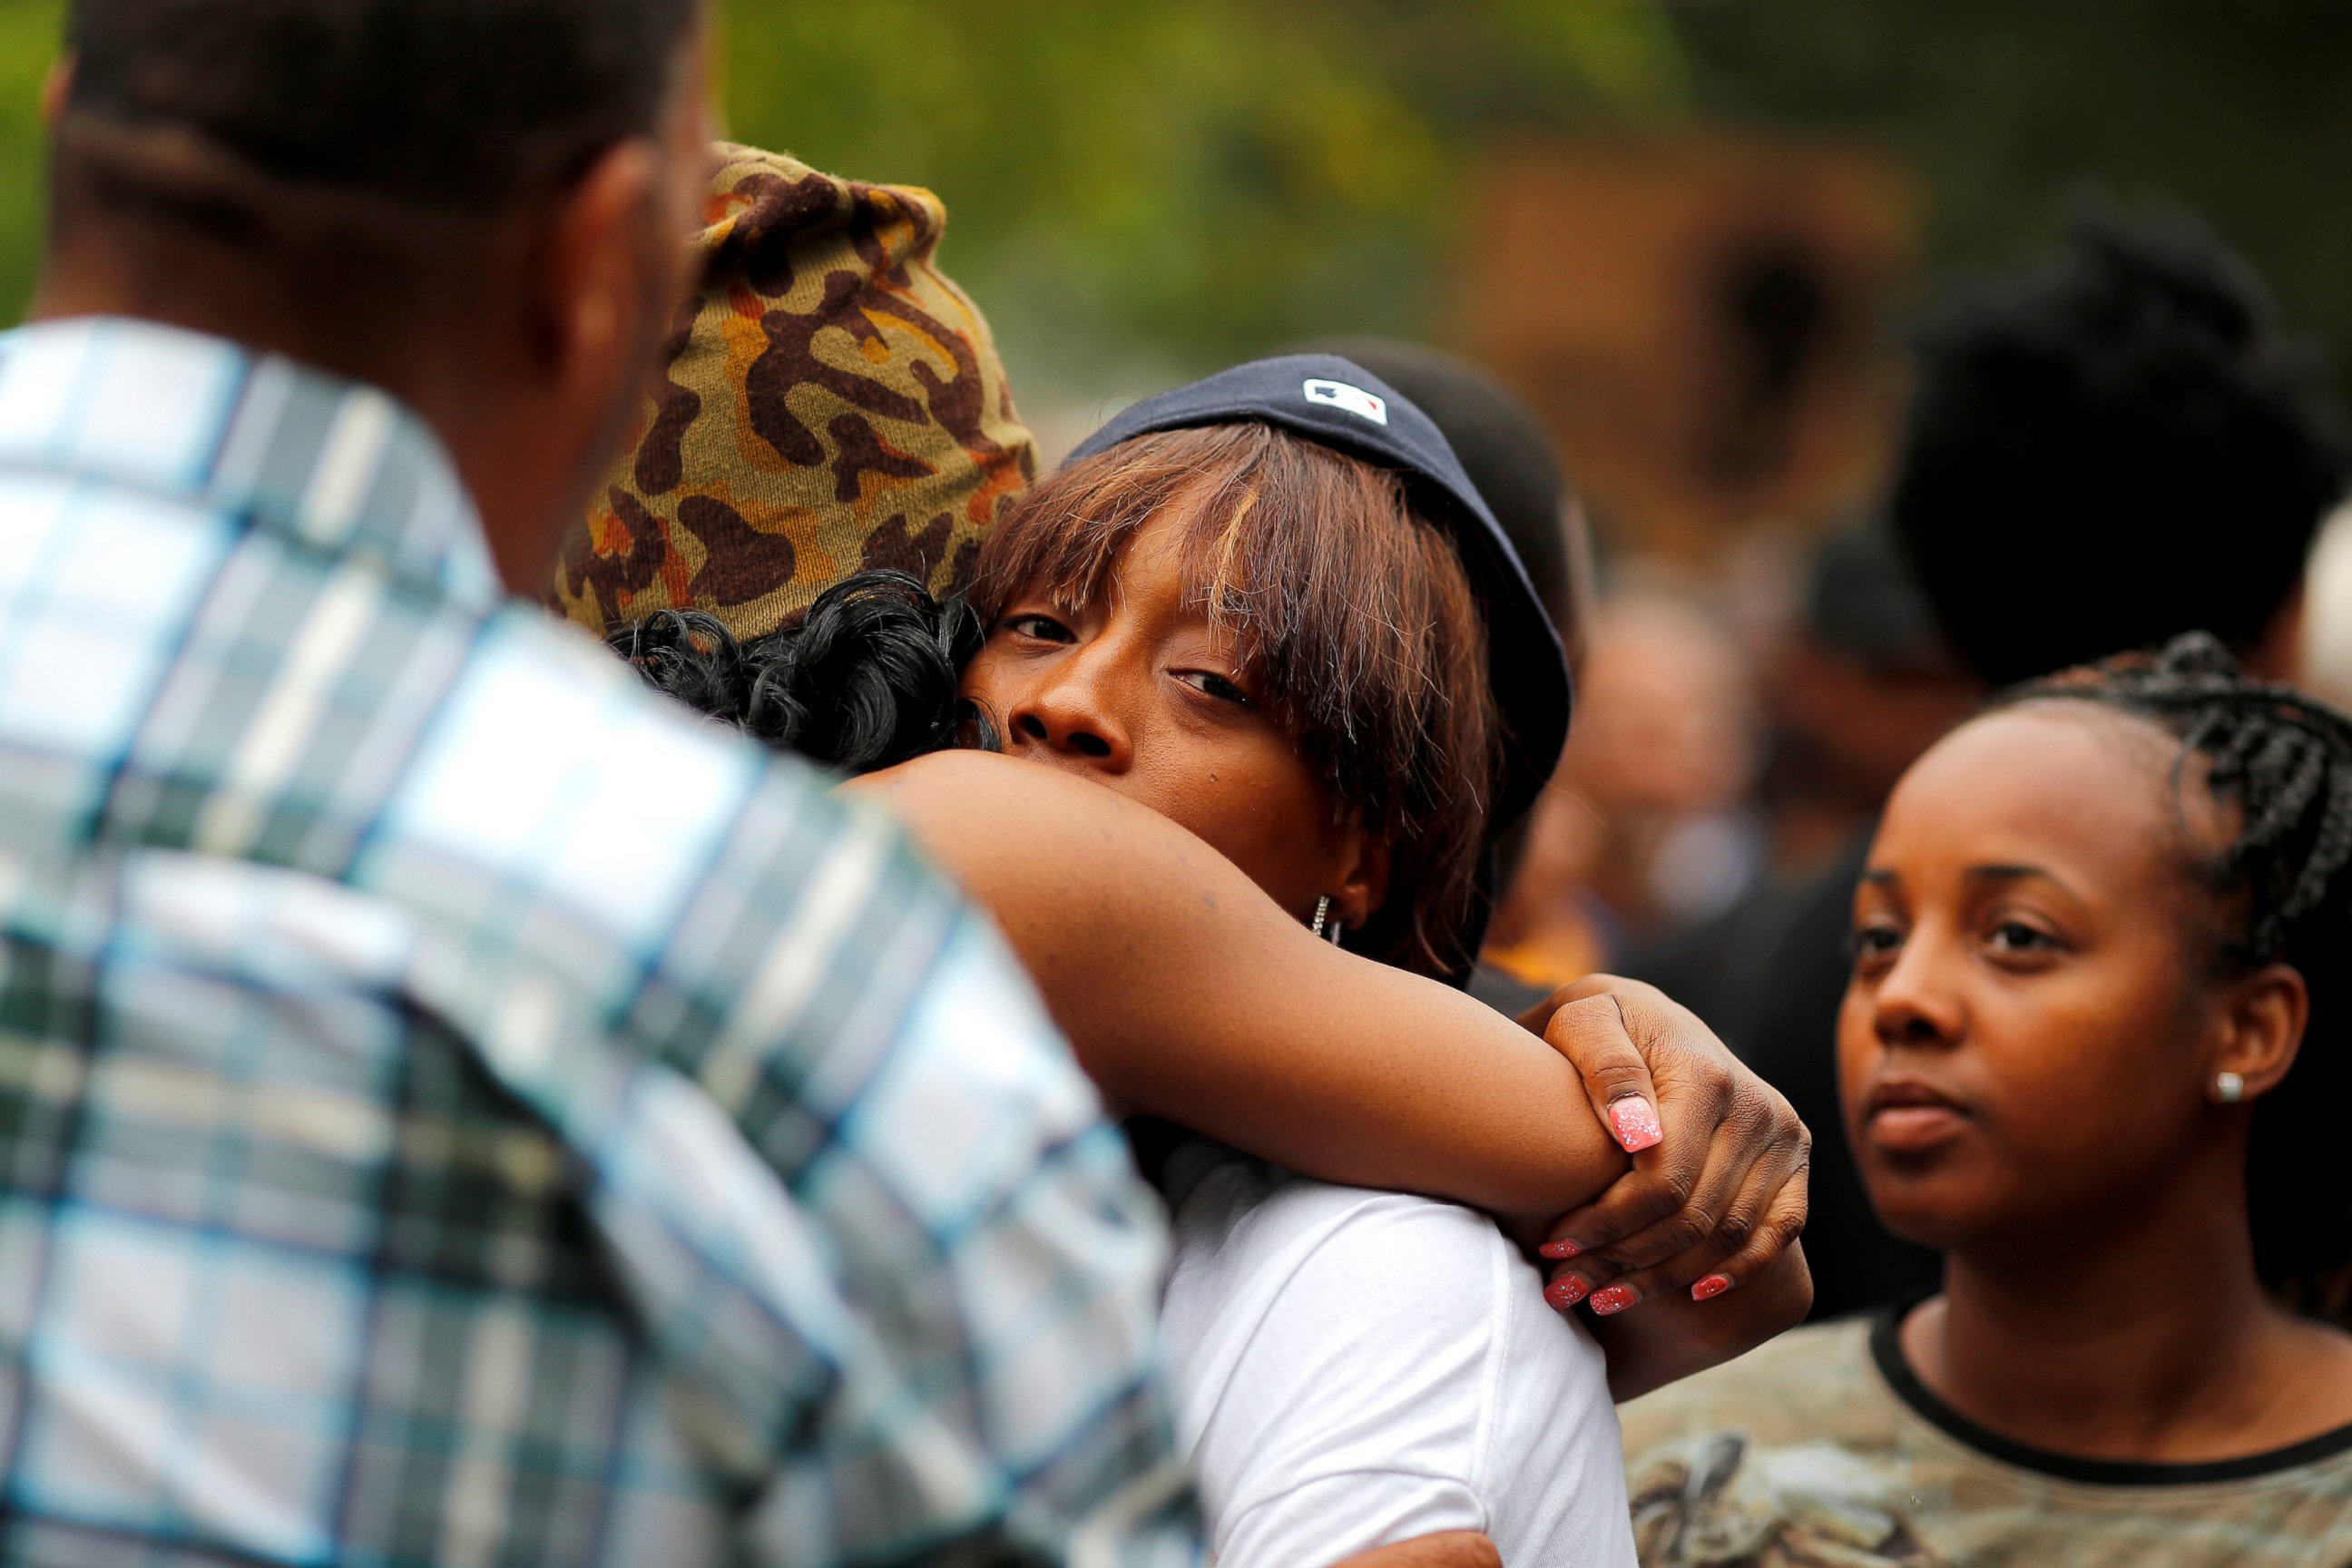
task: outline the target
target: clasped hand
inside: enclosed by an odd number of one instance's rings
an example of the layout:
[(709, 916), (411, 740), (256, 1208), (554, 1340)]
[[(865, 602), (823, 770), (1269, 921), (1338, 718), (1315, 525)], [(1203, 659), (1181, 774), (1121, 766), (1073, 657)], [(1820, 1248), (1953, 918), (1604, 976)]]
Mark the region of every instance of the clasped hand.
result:
[[(1592, 1201), (1553, 1222), (1538, 1250), (1550, 1264), (1547, 1298), (1563, 1310), (1584, 1300), (1603, 1316), (1672, 1294), (1706, 1301), (1774, 1274), (1803, 1232), (1811, 1137), (1785, 1099), (1737, 1059), (1696, 1016), (1648, 984), (1601, 974), (1560, 990), (1518, 1020), (1561, 1053), (1578, 1071), (1595, 1112), (1633, 1161), (1632, 1168)], [(1796, 1316), (1810, 1303), (1809, 1281)]]

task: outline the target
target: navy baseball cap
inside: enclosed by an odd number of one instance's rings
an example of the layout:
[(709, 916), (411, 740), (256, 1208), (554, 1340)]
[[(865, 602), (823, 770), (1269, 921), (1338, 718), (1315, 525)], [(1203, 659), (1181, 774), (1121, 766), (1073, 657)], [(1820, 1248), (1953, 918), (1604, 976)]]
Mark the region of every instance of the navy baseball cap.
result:
[(1487, 830), (1490, 839), (1530, 810), (1555, 768), (1569, 729), (1573, 700), (1570, 668), (1551, 618), (1512, 545), (1436, 425), (1388, 384), (1347, 359), (1327, 354), (1297, 354), (1255, 361), (1130, 405), (1080, 445), (1070, 460), (1092, 457), (1138, 437), (1165, 431), (1247, 421), (1266, 423), (1403, 475), (1415, 510), (1451, 535), (1486, 624), (1490, 682), (1504, 723), (1503, 773)]

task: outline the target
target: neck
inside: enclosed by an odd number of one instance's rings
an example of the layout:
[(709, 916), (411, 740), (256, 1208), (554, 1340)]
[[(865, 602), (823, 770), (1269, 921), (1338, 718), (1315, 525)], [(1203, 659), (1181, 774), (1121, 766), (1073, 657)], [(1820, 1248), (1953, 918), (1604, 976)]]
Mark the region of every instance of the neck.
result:
[(2033, 1447), (2089, 1457), (2141, 1459), (2202, 1458), (2216, 1435), (2242, 1427), (2261, 1405), (2284, 1319), (2260, 1287), (2246, 1223), (2242, 1164), (2178, 1181), (2158, 1203), (2111, 1206), (2065, 1235), (1990, 1242), (1956, 1250), (1948, 1257), (1945, 1296), (1906, 1324), (1904, 1347), (1918, 1375), (1948, 1404), (1988, 1428)]
[(433, 428), (474, 500), (500, 576), (515, 592), (534, 589), (546, 569), (562, 521), (562, 495), (579, 466), (519, 410), (529, 402), (522, 380), (500, 361), (491, 326), (429, 288), (320, 289), (315, 278), (289, 279), (232, 247), (191, 244), (171, 247), (167, 263), (136, 235), (119, 244), (95, 233), (83, 241), (52, 247), (29, 320), (99, 315), (129, 316), (213, 335), (371, 385), (394, 398)]

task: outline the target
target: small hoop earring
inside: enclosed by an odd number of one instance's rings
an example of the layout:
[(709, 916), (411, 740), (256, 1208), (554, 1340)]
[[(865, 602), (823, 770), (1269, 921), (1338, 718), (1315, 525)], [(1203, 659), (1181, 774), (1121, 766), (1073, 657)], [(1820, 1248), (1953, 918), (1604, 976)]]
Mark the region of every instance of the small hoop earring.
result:
[(2242, 1075), (2233, 1071), (2217, 1072), (2214, 1081), (2214, 1089), (2217, 1098), (2221, 1104), (2237, 1104), (2243, 1100), (2246, 1082)]
[(1331, 898), (1319, 895), (1310, 931), (1315, 937), (1327, 939), (1335, 946), (1339, 945), (1343, 926), (1331, 917)]

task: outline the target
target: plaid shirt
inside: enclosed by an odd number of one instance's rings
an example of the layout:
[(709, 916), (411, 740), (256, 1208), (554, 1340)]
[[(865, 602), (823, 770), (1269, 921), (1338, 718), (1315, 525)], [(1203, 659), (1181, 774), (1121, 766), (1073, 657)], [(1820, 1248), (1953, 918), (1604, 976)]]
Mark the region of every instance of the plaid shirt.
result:
[(662, 1564), (952, 1561), (1192, 1562), (1195, 1526), (1150, 1363), (1160, 1228), (1087, 1088), (995, 942), (877, 821), (828, 799), (812, 776), (662, 704), (593, 643), (499, 597), (477, 519), (434, 439), (383, 395), (213, 340), (125, 321), (47, 323), (0, 338), (0, 1560), (14, 1564)]

